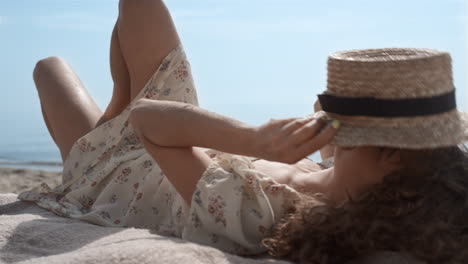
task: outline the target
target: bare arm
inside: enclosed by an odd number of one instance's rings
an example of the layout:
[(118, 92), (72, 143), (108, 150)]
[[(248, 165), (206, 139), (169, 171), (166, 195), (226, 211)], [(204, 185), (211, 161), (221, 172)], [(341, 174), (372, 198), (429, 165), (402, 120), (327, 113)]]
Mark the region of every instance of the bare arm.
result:
[(260, 126), (253, 126), (232, 118), (218, 114), (191, 104), (174, 101), (151, 100), (142, 98), (138, 100), (131, 110), (130, 121), (139, 135), (143, 136), (153, 144), (163, 147), (185, 147), (194, 146), (213, 149), (225, 152), (261, 158), (268, 160), (293, 164), (319, 149), (329, 142), (337, 130), (317, 116), (308, 118), (296, 117), (281, 119), (273, 119)]
[(311, 153), (316, 151), (329, 142), (336, 132), (336, 128), (326, 123), (316, 115), (303, 118), (270, 119), (267, 123), (257, 127), (249, 125), (235, 119), (212, 112), (194, 105), (175, 101), (152, 100), (143, 98), (136, 101), (131, 110), (129, 120), (136, 133), (143, 143), (146, 149), (157, 162), (168, 178), (187, 203), (190, 204), (195, 187), (201, 175), (209, 165), (211, 160), (199, 147), (208, 148), (241, 155), (263, 158), (269, 160), (290, 163), (295, 163)]
[(132, 110), (130, 118), (132, 123), (139, 122), (138, 126), (144, 136), (151, 136), (152, 143), (164, 147), (182, 147), (195, 146), (218, 150), (231, 153), (249, 156), (253, 156), (254, 154), (250, 147), (251, 143), (254, 139), (254, 126), (247, 124), (235, 119), (186, 103), (171, 101), (140, 99), (135, 105)]

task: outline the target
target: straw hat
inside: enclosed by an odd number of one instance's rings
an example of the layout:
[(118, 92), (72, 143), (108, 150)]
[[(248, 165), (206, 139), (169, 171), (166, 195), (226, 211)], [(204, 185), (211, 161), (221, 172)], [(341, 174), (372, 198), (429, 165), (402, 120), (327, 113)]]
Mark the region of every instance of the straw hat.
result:
[(450, 54), (446, 52), (430, 49), (419, 49), (387, 48), (343, 51), (332, 54), (328, 59), (328, 72), (327, 89), (318, 96), (322, 109), (329, 116), (341, 121), (341, 125), (331, 143), (341, 146), (387, 146), (416, 149), (449, 146), (461, 144), (468, 141), (468, 114), (456, 110), (455, 89), (453, 83)]

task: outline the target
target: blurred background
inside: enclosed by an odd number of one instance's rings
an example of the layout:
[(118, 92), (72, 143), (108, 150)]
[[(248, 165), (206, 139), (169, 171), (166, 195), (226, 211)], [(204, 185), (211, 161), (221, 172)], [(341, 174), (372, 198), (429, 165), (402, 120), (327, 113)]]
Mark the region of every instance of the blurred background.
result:
[[(467, 56), (467, 5), (465, 0), (353, 0), (204, 0), (200, 1), (178, 0), (165, 0), (172, 15), (191, 65), (198, 92), (200, 106), (254, 125), (259, 125), (273, 118), (301, 116), (312, 113), (316, 95), (325, 90), (327, 55), (338, 50), (391, 47), (414, 47), (439, 49), (451, 52), (458, 109), (468, 111)], [(0, 106), (0, 166), (34, 167), (49, 170), (61, 170), (61, 160), (59, 151), (49, 134), (44, 122), (37, 93), (32, 77), (33, 68), (38, 60), (51, 55), (63, 57), (74, 69), (103, 112), (110, 100), (113, 88), (109, 65), (109, 52), (111, 32), (118, 14), (118, 0), (0, 0), (0, 77), (2, 102)], [(321, 161), (317, 152), (310, 155), (313, 160)]]

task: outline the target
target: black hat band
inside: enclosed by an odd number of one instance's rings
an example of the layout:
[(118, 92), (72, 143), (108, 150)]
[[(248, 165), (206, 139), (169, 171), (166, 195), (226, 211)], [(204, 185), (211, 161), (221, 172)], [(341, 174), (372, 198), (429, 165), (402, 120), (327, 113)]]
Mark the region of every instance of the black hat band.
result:
[(455, 89), (450, 92), (432, 97), (393, 99), (382, 99), (371, 97), (343, 97), (327, 94), (319, 94), (318, 97), (323, 111), (336, 114), (351, 116), (393, 117), (406, 117), (432, 115), (450, 111), (456, 108)]

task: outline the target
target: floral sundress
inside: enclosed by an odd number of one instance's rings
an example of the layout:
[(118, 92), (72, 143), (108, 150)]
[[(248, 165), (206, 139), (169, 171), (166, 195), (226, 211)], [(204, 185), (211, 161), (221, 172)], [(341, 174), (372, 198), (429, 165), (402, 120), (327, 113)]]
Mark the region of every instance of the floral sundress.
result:
[(300, 198), (299, 193), (288, 185), (278, 183), (271, 177), (255, 169), (252, 157), (238, 155), (211, 150), (207, 151), (213, 161), (203, 173), (196, 186), (190, 206), (183, 199), (175, 189), (157, 163), (144, 148), (129, 121), (130, 109), (138, 98), (146, 98), (158, 100), (179, 101), (199, 106), (190, 66), (182, 45), (178, 44), (164, 59), (160, 66), (141, 91), (121, 113), (76, 140), (64, 162), (62, 184), (53, 188), (44, 183), (39, 187), (20, 193), (17, 198), (26, 201), (30, 201), (61, 216), (78, 219), (102, 226), (119, 227), (130, 227), (151, 229), (161, 235), (174, 236), (190, 241), (215, 247), (229, 253), (244, 255), (260, 254), (266, 251), (260, 240), (269, 232), (276, 221)]

